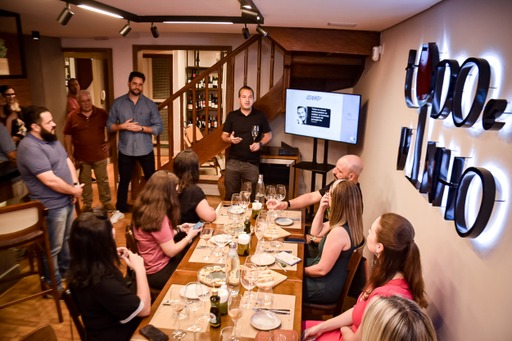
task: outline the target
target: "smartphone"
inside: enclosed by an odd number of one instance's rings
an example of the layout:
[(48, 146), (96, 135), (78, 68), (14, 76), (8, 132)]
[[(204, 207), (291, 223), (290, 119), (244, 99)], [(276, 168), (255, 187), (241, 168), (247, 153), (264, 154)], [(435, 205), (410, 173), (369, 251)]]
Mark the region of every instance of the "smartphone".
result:
[(151, 341), (165, 341), (169, 339), (169, 337), (160, 330), (152, 325), (150, 324), (140, 329), (140, 333), (144, 336)]
[(195, 230), (199, 229), (204, 226), (204, 222), (200, 221), (196, 223), (193, 227), (194, 231)]

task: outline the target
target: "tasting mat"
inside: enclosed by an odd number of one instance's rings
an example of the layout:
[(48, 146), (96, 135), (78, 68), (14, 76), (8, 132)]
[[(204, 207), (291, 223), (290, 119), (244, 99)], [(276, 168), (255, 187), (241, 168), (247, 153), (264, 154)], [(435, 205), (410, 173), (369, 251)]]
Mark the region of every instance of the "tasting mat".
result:
[(229, 205), (224, 204), (221, 202), (217, 207), (215, 211), (216, 211), (216, 218), (213, 222), (213, 224), (222, 225), (223, 225), (229, 222), (229, 219), (228, 215), (227, 210), (229, 207)]
[[(207, 245), (204, 240), (199, 240), (199, 241), (192, 254), (190, 257), (189, 262), (197, 263), (214, 264), (219, 264), (219, 257), (215, 256), (212, 252), (216, 245), (209, 240)], [(229, 249), (226, 245), (223, 249), (224, 255), (224, 261)], [(209, 260), (204, 260), (204, 256), (209, 256)], [(207, 248), (203, 247), (206, 245), (209, 247)]]

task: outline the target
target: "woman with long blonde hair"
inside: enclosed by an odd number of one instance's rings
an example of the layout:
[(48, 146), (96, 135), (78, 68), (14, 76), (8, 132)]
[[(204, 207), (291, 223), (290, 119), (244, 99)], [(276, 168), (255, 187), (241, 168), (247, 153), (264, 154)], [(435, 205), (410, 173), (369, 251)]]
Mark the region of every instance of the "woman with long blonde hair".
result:
[[(343, 180), (337, 180), (332, 185), (328, 193), (323, 196), (311, 227), (311, 234), (322, 237), (319, 246), (319, 253), (317, 257), (306, 259), (305, 278), (303, 285), (303, 297), (306, 302), (325, 304), (333, 303), (338, 300), (347, 274), (347, 266), (353, 251), (364, 242), (362, 218), (362, 205), (360, 192), (358, 186), (351, 181)], [(323, 218), (328, 207), (330, 208), (329, 221), (323, 223)]]

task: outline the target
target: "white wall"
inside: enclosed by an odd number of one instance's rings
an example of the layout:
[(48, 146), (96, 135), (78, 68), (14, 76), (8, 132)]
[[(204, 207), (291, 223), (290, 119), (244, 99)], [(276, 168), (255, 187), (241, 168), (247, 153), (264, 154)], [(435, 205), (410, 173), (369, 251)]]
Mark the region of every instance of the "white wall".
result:
[[(500, 193), (497, 199), (504, 199), (504, 203), (495, 203), (494, 219), (499, 212), (505, 219), (501, 222), (494, 220), (489, 224), (481, 237), (475, 240), (459, 238), (455, 231), (454, 223), (443, 219), (444, 209), (430, 206), (425, 196), (419, 194), (396, 167), (397, 148), (401, 126), (416, 127), (418, 110), (406, 108), (404, 97), (405, 70), (409, 49), (418, 49), (421, 43), (436, 42), (441, 52), (441, 59), (457, 59), (460, 65), (468, 57), (484, 57), (493, 64), (492, 82), (498, 78), (502, 81), (488, 94), (494, 98), (512, 99), (512, 46), (510, 42), (512, 1), (446, 0), (427, 11), (382, 33), (383, 54), (379, 62), (370, 62), (354, 92), (363, 94), (363, 102), (368, 106), (368, 117), (362, 154), (365, 164), (365, 170), (360, 180), (364, 194), (364, 221), (367, 228), (380, 214), (391, 211), (404, 215), (414, 224), (416, 232), (416, 241), (421, 251), (426, 289), (431, 301), (428, 312), (434, 319), (440, 340), (512, 340), (512, 327), (509, 316), (512, 311), (512, 274), (512, 260), (510, 248), (512, 238), (509, 195)], [(508, 118), (508, 124), (499, 132), (482, 130), (480, 120), (473, 129), (455, 128), (450, 117), (445, 122), (428, 119), (426, 139), (439, 141), (440, 145), (456, 149), (455, 154), (470, 157), (466, 166), (481, 166), (505, 175), (498, 185), (508, 189), (512, 167), (512, 155), (509, 151), (512, 127), (512, 117)], [(495, 242), (486, 243), (485, 238), (492, 234), (498, 235)]]

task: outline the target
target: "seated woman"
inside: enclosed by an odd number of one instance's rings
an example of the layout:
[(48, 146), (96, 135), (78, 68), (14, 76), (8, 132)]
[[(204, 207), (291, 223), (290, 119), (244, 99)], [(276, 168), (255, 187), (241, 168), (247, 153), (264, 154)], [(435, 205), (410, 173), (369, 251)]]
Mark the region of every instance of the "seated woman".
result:
[(199, 180), (199, 163), (198, 158), (195, 152), (191, 150), (184, 150), (177, 154), (173, 162), (173, 171), (179, 179), (179, 186), (178, 188), (181, 214), (180, 223), (195, 223), (201, 220), (206, 222), (210, 222), (216, 220), (216, 212), (208, 203), (205, 195), (202, 189), (196, 185)]
[(364, 316), (360, 327), (363, 341), (406, 341), (410, 340), (421, 341), (437, 341), (437, 337), (431, 320), (425, 312), (413, 301), (397, 296), (391, 296), (389, 297), (375, 297), (369, 304)]
[[(189, 228), (194, 224), (178, 225), (180, 214), (180, 208), (176, 189), (178, 185), (178, 179), (175, 175), (161, 169), (153, 174), (137, 197), (133, 208), (132, 223), (134, 227), (134, 234), (140, 255), (144, 258), (147, 275), (150, 287), (161, 290), (178, 265), (183, 255), (182, 251), (191, 243), (193, 239), (201, 230)], [(175, 234), (180, 231), (186, 233), (186, 237), (177, 242), (173, 241)]]
[[(82, 213), (73, 223), (70, 233), (69, 243), (71, 258), (70, 266), (67, 276), (68, 283), (78, 308), (81, 313), (86, 330), (88, 340), (129, 340), (140, 322), (140, 317), (149, 316), (151, 307), (150, 293), (142, 257), (131, 252), (124, 247), (116, 248), (114, 237), (115, 231), (106, 213), (99, 211)], [(128, 288), (119, 269), (120, 257), (135, 272), (137, 287), (136, 295)]]
[(415, 301), (422, 307), (427, 307), (424, 289), (419, 250), (414, 241), (414, 229), (408, 220), (398, 214), (387, 213), (376, 219), (370, 228), (367, 239), (367, 247), (376, 257), (372, 272), (364, 291), (358, 299), (354, 307), (326, 321), (305, 321), (304, 339), (331, 340), (340, 340), (340, 327), (344, 341), (357, 340), (361, 339), (361, 330), (359, 329), (366, 306), (371, 298), (378, 296), (386, 296), (399, 295)]
[[(329, 192), (322, 197), (311, 227), (311, 234), (323, 237), (319, 245), (319, 252), (317, 258), (306, 258), (305, 279), (303, 283), (303, 297), (306, 302), (325, 304), (333, 303), (338, 300), (347, 274), (347, 266), (354, 249), (363, 243), (362, 206), (360, 193), (357, 185), (350, 181), (338, 180), (332, 184)], [(323, 222), (324, 214), (330, 206), (329, 221)]]

